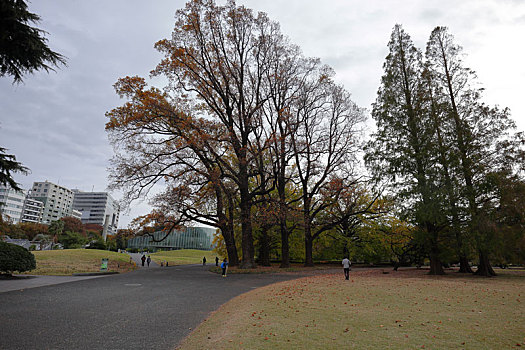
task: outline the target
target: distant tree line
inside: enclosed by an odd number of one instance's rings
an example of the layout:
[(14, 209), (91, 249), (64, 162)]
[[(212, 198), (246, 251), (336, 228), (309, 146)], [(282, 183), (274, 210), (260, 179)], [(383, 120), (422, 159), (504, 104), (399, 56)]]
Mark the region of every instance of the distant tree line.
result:
[(108, 249), (112, 250), (125, 249), (129, 233), (125, 230), (119, 230), (115, 236), (109, 236), (105, 242), (102, 237), (103, 226), (95, 224), (83, 224), (79, 219), (72, 217), (64, 217), (55, 221), (49, 225), (34, 223), (23, 222), (15, 224), (8, 223), (0, 219), (0, 235), (5, 235), (15, 239), (25, 239), (35, 242), (33, 249), (37, 249), (37, 242), (44, 244), (49, 242), (60, 243), (66, 249), (81, 248), (85, 247), (93, 249)]

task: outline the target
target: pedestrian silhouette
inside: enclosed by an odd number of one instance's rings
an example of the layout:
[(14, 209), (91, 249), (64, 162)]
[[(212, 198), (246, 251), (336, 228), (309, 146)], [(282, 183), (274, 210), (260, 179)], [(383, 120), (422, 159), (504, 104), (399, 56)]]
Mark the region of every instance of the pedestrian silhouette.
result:
[(217, 256), (215, 259), (216, 266), (220, 266), (217, 264), (219, 263), (219, 259)]
[(151, 260), (150, 256), (148, 256), (146, 262), (147, 260), (147, 264), (149, 268)]
[(203, 260), (203, 266), (206, 265), (206, 258), (204, 255)]
[(346, 280), (349, 280), (349, 273), (351, 264), (350, 260), (346, 257), (342, 260), (342, 264), (344, 269), (344, 275)]
[(142, 255), (141, 259), (142, 263), (142, 266), (146, 265), (145, 264), (146, 259), (145, 255)]
[(221, 264), (222, 272), (222, 277), (226, 277), (227, 275), (227, 271), (228, 263), (226, 257)]

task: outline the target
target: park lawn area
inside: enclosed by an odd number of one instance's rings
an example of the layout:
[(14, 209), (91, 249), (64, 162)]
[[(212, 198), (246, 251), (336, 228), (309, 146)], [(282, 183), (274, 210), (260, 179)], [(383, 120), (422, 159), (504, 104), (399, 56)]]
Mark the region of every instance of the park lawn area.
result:
[(499, 276), (492, 278), (465, 276), (450, 271), (446, 276), (427, 276), (427, 271), (411, 269), (383, 274), (381, 270), (353, 272), (349, 281), (344, 280), (343, 273), (318, 275), (270, 285), (238, 296), (222, 306), (207, 319), (183, 341), (178, 349), (420, 349), (478, 349), (515, 348), (525, 346), (525, 272), (502, 271)]
[(203, 257), (206, 257), (206, 264), (211, 266), (215, 264), (215, 257), (219, 255), (211, 251), (207, 251), (191, 249), (183, 249), (181, 250), (161, 251), (154, 253), (150, 254), (152, 260), (156, 263), (160, 265), (162, 261), (167, 261), (170, 266), (176, 265), (197, 264), (202, 264), (203, 260)]
[(65, 249), (63, 250), (33, 251), (36, 261), (36, 269), (31, 271), (26, 272), (26, 274), (41, 275), (69, 275), (76, 273), (96, 272), (100, 271), (101, 263), (101, 258), (108, 258), (108, 271), (127, 272), (136, 269), (134, 265), (130, 263), (129, 255), (105, 250), (85, 249)]

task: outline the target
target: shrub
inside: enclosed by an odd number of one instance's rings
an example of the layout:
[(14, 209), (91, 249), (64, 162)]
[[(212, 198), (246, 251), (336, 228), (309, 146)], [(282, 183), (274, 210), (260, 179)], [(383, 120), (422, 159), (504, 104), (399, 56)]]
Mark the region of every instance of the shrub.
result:
[(89, 249), (95, 249), (104, 250), (106, 249), (106, 245), (102, 238), (100, 238), (92, 240), (86, 248)]
[(29, 271), (36, 268), (36, 263), (34, 255), (24, 248), (20, 246), (0, 241), (0, 273), (10, 274), (16, 271), (19, 272)]
[(80, 248), (85, 244), (86, 244), (87, 239), (79, 233), (70, 231), (68, 231), (58, 236), (58, 240), (64, 247), (66, 249)]

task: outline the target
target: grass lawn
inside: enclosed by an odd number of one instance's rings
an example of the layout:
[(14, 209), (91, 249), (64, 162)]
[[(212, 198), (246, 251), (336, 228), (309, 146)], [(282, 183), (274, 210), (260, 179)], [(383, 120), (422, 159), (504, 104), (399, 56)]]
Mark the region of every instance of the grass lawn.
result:
[(65, 249), (63, 250), (37, 251), (32, 252), (36, 259), (36, 269), (31, 271), (26, 272), (27, 274), (44, 275), (70, 275), (74, 273), (95, 272), (100, 271), (101, 263), (101, 258), (108, 258), (108, 271), (127, 272), (135, 268), (129, 261), (129, 256), (125, 254), (103, 250), (85, 249)]
[(214, 252), (210, 251), (197, 250), (191, 249), (185, 249), (181, 250), (162, 251), (150, 254), (152, 260), (160, 265), (161, 261), (167, 261), (171, 265), (199, 264), (202, 264), (203, 259), (204, 255), (207, 259), (206, 264), (211, 266), (215, 264), (215, 257), (217, 256)]
[(342, 271), (337, 274), (318, 275), (267, 286), (242, 295), (225, 304), (200, 325), (182, 344), (180, 349), (422, 349), (478, 349), (517, 348), (525, 346), (525, 271), (502, 271), (496, 278), (482, 278), (469, 275), (464, 277), (452, 271), (445, 276), (428, 276), (424, 270), (407, 270), (383, 274), (381, 270), (357, 272), (353, 270), (349, 281), (344, 281)]

